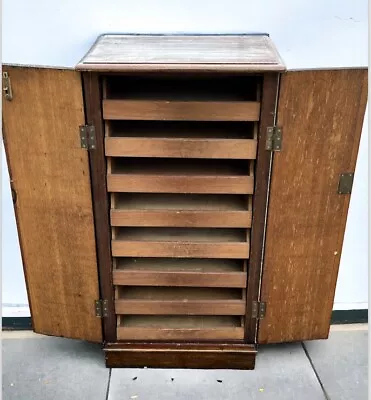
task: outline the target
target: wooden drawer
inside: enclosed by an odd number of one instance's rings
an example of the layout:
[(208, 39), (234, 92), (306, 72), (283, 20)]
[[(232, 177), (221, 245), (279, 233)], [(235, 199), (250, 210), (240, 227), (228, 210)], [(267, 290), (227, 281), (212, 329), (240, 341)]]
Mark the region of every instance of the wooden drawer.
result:
[(159, 228), (120, 228), (112, 241), (112, 255), (116, 257), (169, 257), (192, 258), (220, 258), (245, 259), (249, 257), (249, 231), (234, 229), (222, 229), (218, 228), (210, 229), (199, 228), (193, 229)]
[(210, 101), (206, 102), (200, 101), (195, 101), (135, 100), (103, 100), (103, 118), (106, 120), (170, 120), (175, 121), (179, 120), (202, 121), (258, 121), (260, 113), (260, 102), (255, 102), (234, 101), (222, 102)]
[(155, 174), (148, 174), (144, 175), (138, 174), (108, 174), (107, 179), (108, 192), (124, 192), (155, 193), (201, 193), (238, 194), (253, 194), (254, 182), (253, 177), (248, 176), (244, 177), (236, 176), (199, 176), (177, 175), (171, 175), (163, 176)]
[(246, 287), (246, 272), (209, 272), (205, 273), (197, 272), (183, 272), (151, 271), (140, 271), (136, 270), (130, 271), (121, 271), (115, 270), (113, 273), (113, 285), (132, 285), (155, 286), (179, 286), (202, 287), (237, 287), (242, 288)]
[(117, 328), (117, 336), (118, 340), (149, 340), (162, 341), (181, 340), (198, 341), (219, 340), (223, 341), (234, 340), (242, 340), (244, 336), (244, 329), (241, 323), (241, 318), (234, 316), (159, 316), (126, 316), (120, 318), (120, 322)]
[(214, 287), (237, 288), (245, 288), (247, 283), (246, 274), (244, 270), (244, 262), (241, 260), (219, 259), (191, 259), (157, 258), (117, 258), (113, 272), (113, 284), (119, 286), (141, 286), (184, 287)]
[(251, 227), (252, 217), (252, 196), (226, 195), (203, 195), (198, 194), (194, 195), (178, 194), (144, 194), (138, 193), (124, 194), (114, 193), (112, 197), (110, 216), (111, 222), (111, 226), (117, 227), (121, 226), (164, 227), (206, 227), (247, 228)]
[(246, 303), (243, 298), (241, 290), (234, 288), (171, 287), (119, 286), (115, 303), (115, 310), (117, 314), (134, 315), (240, 315), (244, 315)]
[(251, 227), (252, 211), (210, 211), (158, 210), (111, 210), (111, 226), (115, 226), (172, 227), (245, 227)]
[(145, 159), (131, 158), (127, 159), (121, 158), (111, 160), (111, 167), (107, 177), (108, 192), (131, 192), (154, 193), (205, 193), (236, 194), (252, 194), (254, 189), (254, 179), (249, 160), (204, 160), (182, 159)]
[(117, 314), (134, 315), (244, 315), (245, 311), (245, 301), (241, 300), (173, 300), (116, 300), (115, 305), (115, 310)]
[(105, 79), (105, 96), (102, 104), (104, 120), (166, 120), (179, 121), (183, 120), (196, 121), (258, 121), (260, 116), (260, 103), (257, 99), (257, 88), (259, 84), (259, 78), (253, 76), (247, 77), (218, 77), (203, 79), (172, 77), (163, 78), (159, 77), (146, 77), (140, 76), (133, 79), (123, 76), (112, 76)]
[(237, 159), (256, 159), (257, 141), (252, 139), (226, 139), (200, 138), (196, 139), (186, 138), (141, 138), (119, 137), (105, 137), (105, 152), (107, 156), (116, 157), (151, 157), (196, 158)]
[(147, 241), (143, 242), (137, 241), (128, 241), (112, 240), (112, 255), (116, 257), (126, 256), (131, 257), (169, 257), (192, 258), (196, 258), (200, 257), (207, 258), (232, 258), (243, 259), (249, 257), (249, 243), (211, 243), (173, 242)]

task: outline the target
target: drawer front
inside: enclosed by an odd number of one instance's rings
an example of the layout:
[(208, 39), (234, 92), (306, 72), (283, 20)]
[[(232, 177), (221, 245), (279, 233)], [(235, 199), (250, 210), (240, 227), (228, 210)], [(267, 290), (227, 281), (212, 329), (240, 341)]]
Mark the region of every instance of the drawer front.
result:
[(105, 155), (111, 157), (157, 157), (180, 158), (190, 158), (243, 159), (256, 159), (257, 141), (252, 139), (216, 139), (166, 138), (153, 138), (107, 137), (105, 140)]
[(260, 112), (260, 102), (246, 102), (242, 101), (236, 102), (232, 101), (226, 102), (220, 102), (210, 101), (206, 102), (196, 101), (162, 101), (156, 100), (152, 101), (144, 100), (103, 100), (103, 118), (106, 120), (167, 120), (214, 121), (258, 121)]

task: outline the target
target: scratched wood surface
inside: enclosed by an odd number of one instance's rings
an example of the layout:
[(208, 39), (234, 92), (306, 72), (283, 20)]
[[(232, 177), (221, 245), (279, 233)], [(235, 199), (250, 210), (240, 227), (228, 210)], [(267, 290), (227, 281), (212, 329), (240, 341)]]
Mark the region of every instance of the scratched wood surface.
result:
[(15, 209), (34, 331), (39, 333), (101, 342), (102, 338), (101, 320), (94, 314), (94, 300), (99, 298), (97, 266), (88, 159), (88, 153), (80, 147), (78, 126), (84, 123), (82, 91), (80, 74), (75, 71), (13, 67), (5, 67), (10, 76), (14, 97), (12, 101), (3, 100), (3, 134), (12, 184), (16, 197)]
[(165, 66), (169, 67), (182, 65), (192, 69), (202, 66), (208, 68), (212, 65), (217, 65), (220, 70), (224, 66), (241, 65), (245, 71), (267, 70), (284, 70), (284, 65), (271, 39), (265, 35), (118, 35), (101, 35), (78, 65), (76, 69), (85, 70), (93, 69), (98, 70), (106, 70), (113, 67), (128, 69), (132, 68), (137, 69), (141, 64), (146, 70), (157, 69)]
[(278, 124), (284, 128), (283, 151), (274, 154), (268, 217), (261, 300), (267, 302), (266, 317), (260, 321), (259, 343), (285, 342), (327, 338), (328, 334), (350, 196), (337, 194), (339, 176), (342, 172), (354, 172), (367, 97), (367, 69), (354, 70), (338, 70), (289, 72), (282, 77), (280, 91), (278, 115)]

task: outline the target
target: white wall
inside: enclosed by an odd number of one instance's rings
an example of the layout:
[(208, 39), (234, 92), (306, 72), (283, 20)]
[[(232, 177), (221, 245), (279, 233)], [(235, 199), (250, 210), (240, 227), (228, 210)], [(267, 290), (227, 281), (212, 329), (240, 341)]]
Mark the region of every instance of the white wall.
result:
[[(310, 1), (284, 0), (279, 2), (275, 0), (258, 1), (234, 0), (151, 0), (65, 0), (60, 2), (47, 0), (3, 0), (3, 63), (67, 67), (74, 67), (90, 47), (98, 35), (106, 33), (232, 33), (265, 32), (269, 33), (289, 69), (352, 67), (367, 66), (367, 14), (367, 0), (314, 0)], [(364, 127), (347, 227), (336, 295), (335, 309), (366, 308), (368, 299), (367, 269), (367, 119)], [(3, 160), (2, 171), (5, 178), (3, 185), (3, 261), (3, 303), (16, 304), (26, 304), (26, 298), (13, 212), (7, 178), (6, 164)], [(2, 308), (8, 313), (21, 312), (20, 308)]]
[(4, 148), (2, 146), (2, 190), (1, 194), (2, 206), (2, 316), (28, 316), (29, 312), (27, 296), (24, 278), (16, 225), (9, 182), (9, 178), (5, 156)]
[(368, 247), (369, 243), (368, 238), (368, 189), (368, 106), (365, 115), (365, 116), (357, 162), (346, 228), (336, 291), (334, 309), (340, 310), (349, 309), (363, 309), (368, 308)]

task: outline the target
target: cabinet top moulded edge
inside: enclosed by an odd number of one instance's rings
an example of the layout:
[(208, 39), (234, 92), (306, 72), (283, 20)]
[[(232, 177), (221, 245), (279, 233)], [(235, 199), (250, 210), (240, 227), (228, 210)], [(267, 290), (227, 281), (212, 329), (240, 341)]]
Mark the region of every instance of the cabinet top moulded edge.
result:
[(142, 35), (104, 34), (99, 36), (89, 51), (77, 65), (76, 69), (82, 71), (121, 72), (243, 72), (279, 72), (287, 70), (270, 37), (264, 34), (228, 35)]

